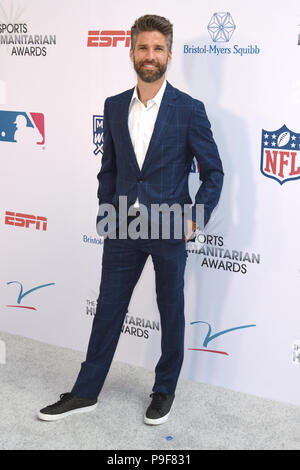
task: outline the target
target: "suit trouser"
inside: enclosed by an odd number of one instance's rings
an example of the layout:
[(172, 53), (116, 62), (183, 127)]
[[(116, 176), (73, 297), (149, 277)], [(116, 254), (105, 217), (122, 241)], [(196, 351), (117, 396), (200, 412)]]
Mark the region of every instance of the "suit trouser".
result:
[(134, 288), (143, 270), (146, 261), (150, 253), (152, 258), (155, 272), (156, 292), (157, 302), (161, 320), (161, 356), (155, 369), (155, 382), (152, 391), (170, 394), (174, 393), (182, 365), (184, 352), (184, 274), (187, 254), (184, 240), (178, 240), (112, 239), (106, 238), (104, 242), (100, 291), (85, 362), (81, 363), (81, 369), (72, 391), (76, 396), (84, 398), (95, 398), (99, 395), (110, 367), (118, 342), (125, 317)]

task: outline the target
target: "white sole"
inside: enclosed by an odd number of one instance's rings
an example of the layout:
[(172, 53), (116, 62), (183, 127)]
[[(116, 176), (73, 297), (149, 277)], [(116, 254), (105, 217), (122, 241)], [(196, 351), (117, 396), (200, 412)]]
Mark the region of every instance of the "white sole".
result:
[(40, 412), (38, 414), (38, 418), (43, 421), (56, 421), (64, 418), (73, 414), (83, 413), (93, 411), (97, 408), (97, 404), (90, 406), (76, 409), (63, 413), (56, 415), (45, 414)]
[(153, 419), (147, 418), (145, 415), (144, 419), (144, 423), (150, 425), (159, 425), (165, 423), (167, 421), (170, 414), (170, 411), (169, 413), (162, 417), (163, 418)]

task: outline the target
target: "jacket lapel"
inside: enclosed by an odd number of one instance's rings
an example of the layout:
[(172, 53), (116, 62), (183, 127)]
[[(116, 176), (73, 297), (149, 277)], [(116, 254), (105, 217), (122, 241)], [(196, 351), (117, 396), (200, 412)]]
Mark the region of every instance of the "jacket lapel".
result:
[(130, 90), (123, 102), (120, 110), (123, 136), (125, 141), (125, 144), (129, 150), (131, 163), (133, 164), (138, 173), (144, 173), (149, 164), (154, 157), (157, 146), (159, 146), (164, 129), (172, 117), (172, 111), (176, 97), (175, 89), (167, 82), (167, 86), (162, 99), (157, 117), (143, 165), (141, 170), (140, 170), (135, 153), (131, 139), (128, 124), (128, 119), (129, 107), (134, 89)]
[(176, 94), (174, 88), (167, 81), (167, 85), (162, 99), (157, 117), (152, 135), (145, 158), (141, 171), (142, 174), (145, 171), (156, 154), (155, 150), (160, 144), (163, 133), (165, 127), (172, 118), (172, 110), (174, 105), (174, 101), (176, 98)]
[(121, 105), (120, 113), (122, 132), (124, 139), (124, 144), (125, 142), (124, 148), (128, 148), (130, 156), (130, 160), (133, 165), (139, 174), (140, 170), (135, 153), (130, 135), (128, 123), (129, 109), (130, 104), (134, 89), (135, 88), (131, 89)]

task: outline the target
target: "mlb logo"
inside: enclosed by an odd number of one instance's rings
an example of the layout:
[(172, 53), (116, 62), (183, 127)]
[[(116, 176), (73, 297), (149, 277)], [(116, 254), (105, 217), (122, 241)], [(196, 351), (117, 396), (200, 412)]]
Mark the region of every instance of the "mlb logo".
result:
[(42, 145), (45, 143), (45, 133), (44, 116), (42, 113), (26, 112), (6, 111), (0, 110), (0, 142), (12, 142), (21, 144)]
[(95, 148), (93, 152), (95, 156), (96, 155), (101, 154), (102, 157), (103, 153), (103, 143), (104, 139), (103, 128), (103, 116), (96, 115), (94, 116), (93, 117), (93, 142), (95, 146)]
[(261, 171), (264, 176), (271, 178), (279, 182), (281, 185), (288, 181), (295, 180), (300, 178), (300, 134), (289, 130), (285, 125), (275, 131), (270, 131), (262, 130), (261, 161)]
[(200, 167), (199, 163), (194, 156), (192, 163), (190, 171), (192, 173), (200, 173)]

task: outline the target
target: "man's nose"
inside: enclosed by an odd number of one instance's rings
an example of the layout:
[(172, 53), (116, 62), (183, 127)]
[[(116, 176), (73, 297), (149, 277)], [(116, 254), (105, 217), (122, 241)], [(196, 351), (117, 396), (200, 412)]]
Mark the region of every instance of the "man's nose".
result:
[(150, 48), (148, 48), (146, 54), (146, 59), (150, 61), (152, 61), (154, 58), (154, 50)]

